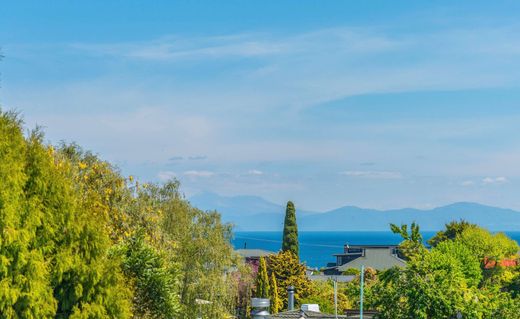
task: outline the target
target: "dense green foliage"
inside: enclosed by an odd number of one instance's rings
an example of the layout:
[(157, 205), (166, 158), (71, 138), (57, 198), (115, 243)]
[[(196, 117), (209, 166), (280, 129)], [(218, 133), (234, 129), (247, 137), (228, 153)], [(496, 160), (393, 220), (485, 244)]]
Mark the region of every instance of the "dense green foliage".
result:
[[(494, 234), (477, 226), (463, 222), (453, 222), (446, 225), (446, 230), (437, 234), (434, 247), (430, 249), (424, 248), (418, 225), (413, 224), (410, 232), (408, 226), (392, 226), (392, 230), (404, 237), (400, 247), (406, 252), (407, 264), (404, 268), (395, 267), (380, 273), (370, 269), (365, 269), (364, 308), (379, 310), (381, 319), (401, 319), (418, 318), (429, 319), (456, 318), (458, 312), (464, 318), (486, 318), (517, 319), (520, 312), (520, 268), (510, 261), (518, 258), (519, 245), (502, 233)], [(339, 293), (345, 295), (350, 308), (359, 308), (360, 281), (358, 276), (353, 281), (340, 285)], [(315, 302), (330, 312), (331, 303), (325, 297), (331, 288), (314, 285), (315, 290), (310, 298), (305, 299), (305, 302)], [(508, 261), (507, 266), (502, 266), (501, 261)]]
[[(161, 185), (140, 183), (132, 177), (125, 178), (115, 167), (75, 145), (61, 145), (57, 148), (43, 143), (43, 134), (37, 130), (24, 136), (22, 124), (16, 114), (0, 112), (0, 319), (76, 318), (80, 319), (123, 318), (155, 319), (170, 318), (227, 318), (237, 312), (243, 319), (248, 317), (255, 276), (233, 254), (230, 243), (231, 227), (222, 223), (218, 212), (203, 212), (191, 206), (179, 192), (179, 182), (171, 181)], [(382, 318), (453, 318), (459, 312), (466, 318), (488, 318), (517, 319), (520, 312), (520, 268), (511, 261), (518, 258), (519, 245), (502, 233), (493, 234), (475, 225), (462, 221), (450, 223), (431, 240), (432, 249), (426, 250), (417, 224), (390, 227), (404, 238), (400, 246), (408, 265), (378, 273), (370, 268), (365, 270), (365, 308), (379, 309)], [(333, 290), (330, 282), (311, 283), (306, 275), (306, 268), (298, 259), (298, 237), (294, 205), (289, 201), (285, 219), (283, 251), (261, 261), (256, 286), (258, 296), (271, 298), (273, 312), (287, 308), (287, 286), (294, 285), (296, 303), (319, 303), (323, 311), (333, 312)], [(340, 311), (359, 306), (359, 273), (356, 280), (339, 286), (338, 305)]]
[[(514, 281), (519, 274), (518, 267), (501, 267), (499, 261), (508, 258), (517, 258), (518, 245), (502, 233), (493, 234), (474, 225), (465, 225), (461, 232), (452, 232), (454, 223), (449, 223), (446, 232), (456, 235), (447, 235), (441, 240), (437, 240), (431, 251), (421, 248), (411, 255), (405, 269), (394, 268), (386, 271), (379, 276), (379, 282), (372, 287), (373, 293), (372, 305), (380, 311), (382, 318), (455, 318), (458, 312), (465, 318), (517, 318), (520, 311), (520, 300), (515, 293)], [(490, 268), (489, 260), (495, 262)]]
[(398, 234), (403, 238), (403, 242), (401, 242), (399, 249), (401, 257), (407, 259), (413, 258), (415, 255), (423, 253), (424, 248), (422, 236), (420, 232), (420, 227), (416, 223), (412, 223), (409, 232), (408, 229), (408, 225), (404, 224), (400, 226), (400, 227), (394, 224), (390, 224), (390, 228), (393, 233)]
[[(364, 300), (363, 300), (365, 309), (372, 309), (374, 305), (374, 288), (379, 282), (379, 280), (374, 269), (367, 267), (364, 273)], [(360, 307), (360, 270), (353, 281), (339, 286), (344, 288), (340, 290), (347, 298), (349, 302), (350, 307), (357, 309)]]
[(283, 306), (282, 301), (279, 296), (278, 293), (278, 286), (276, 278), (274, 272), (272, 272), (270, 278), (270, 284), (271, 296), (270, 294), (271, 305), (270, 309), (272, 314), (276, 314), (281, 310)]
[(285, 218), (284, 223), (283, 236), (282, 247), (282, 251), (289, 251), (293, 253), (297, 258), (299, 255), (298, 228), (297, 229), (296, 213), (295, 208), (293, 202), (289, 201), (287, 204)]
[[(45, 213), (37, 202), (37, 197), (43, 195), (31, 190), (32, 195), (27, 193), (26, 189), (34, 189), (35, 178), (30, 178), (30, 173), (34, 168), (29, 162), (30, 145), (24, 138), (21, 131), (21, 123), (14, 114), (0, 114), (0, 179), (1, 183), (0, 194), (0, 318), (52, 318), (56, 312), (57, 302), (53, 295), (53, 289), (50, 279), (49, 263), (45, 258), (45, 247), (41, 248), (39, 243), (38, 233), (43, 232)], [(47, 166), (52, 165), (50, 157)], [(55, 247), (49, 247), (47, 251), (51, 250)]]
[[(24, 137), (21, 120), (14, 113), (0, 113), (0, 318), (197, 318), (223, 318), (234, 312), (238, 290), (237, 277), (230, 274), (235, 266), (243, 270), (233, 255), (230, 243), (231, 227), (221, 223), (219, 213), (201, 211), (191, 206), (179, 192), (179, 184), (174, 181), (162, 185), (142, 184), (132, 177), (124, 178), (115, 167), (75, 145), (61, 145), (56, 148), (43, 143), (43, 135), (37, 131)], [(209, 301), (202, 304), (197, 299)]]
[(299, 305), (301, 300), (309, 296), (312, 292), (312, 288), (310, 280), (307, 278), (305, 265), (300, 263), (299, 261), (293, 253), (289, 251), (284, 252), (282, 251), (275, 255), (269, 256), (268, 263), (268, 272), (274, 275), (276, 279), (278, 288), (278, 295), (279, 295), (283, 305), (283, 309), (287, 309), (288, 299), (287, 288), (292, 285), (295, 289), (295, 303)]
[(122, 258), (123, 272), (132, 280), (134, 288), (134, 308), (133, 306), (134, 317), (143, 318), (175, 318), (178, 313), (179, 303), (176, 286), (178, 276), (176, 267), (167, 263), (165, 256), (161, 255), (155, 248), (145, 242), (142, 232), (131, 237), (113, 251)]
[(436, 235), (427, 242), (433, 247), (437, 246), (441, 242), (449, 240), (453, 240), (463, 233), (466, 229), (476, 227), (478, 226), (468, 222), (464, 220), (458, 221), (453, 221), (445, 225), (445, 230), (440, 231), (436, 233)]
[[(330, 314), (334, 314), (335, 310), (334, 299), (334, 290), (332, 281), (325, 281), (323, 282), (317, 281), (312, 283), (312, 294), (301, 300), (301, 304), (318, 304), (321, 312)], [(351, 304), (348, 297), (344, 294), (344, 289), (338, 289), (337, 297), (338, 303), (338, 314), (343, 314), (346, 310), (351, 308)]]
[(42, 134), (36, 131), (24, 139), (20, 122), (15, 115), (3, 113), (0, 125), (1, 135), (0, 153), (2, 189), (0, 203), (1, 219), (0, 232), (3, 238), (0, 244), (2, 272), (0, 280), (2, 285), (1, 312), (5, 318), (126, 318), (130, 316), (130, 292), (124, 284), (124, 278), (120, 270), (119, 261), (108, 256), (110, 241), (103, 216), (93, 216), (88, 202), (83, 200), (76, 191), (77, 182), (70, 164), (55, 153), (53, 148), (42, 143)]
[(269, 275), (268, 277), (266, 262), (264, 257), (261, 257), (260, 259), (258, 271), (256, 281), (256, 292), (255, 294), (257, 298), (269, 298), (271, 293)]

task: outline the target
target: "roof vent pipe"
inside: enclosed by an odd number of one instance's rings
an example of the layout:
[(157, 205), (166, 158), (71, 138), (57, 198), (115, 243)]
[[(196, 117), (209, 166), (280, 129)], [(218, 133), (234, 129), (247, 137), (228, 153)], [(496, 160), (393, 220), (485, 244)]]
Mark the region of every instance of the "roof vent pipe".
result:
[(295, 289), (293, 286), (289, 286), (287, 289), (288, 295), (288, 311), (290, 311), (294, 310), (294, 295)]

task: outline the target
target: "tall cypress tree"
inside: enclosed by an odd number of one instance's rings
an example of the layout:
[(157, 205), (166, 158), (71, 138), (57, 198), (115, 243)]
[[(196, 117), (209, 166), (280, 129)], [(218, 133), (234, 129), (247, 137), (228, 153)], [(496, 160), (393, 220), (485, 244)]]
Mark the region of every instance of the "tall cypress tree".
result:
[(268, 276), (266, 263), (264, 257), (261, 257), (260, 260), (257, 276), (256, 283), (256, 297), (261, 298), (269, 298), (270, 296), (270, 291), (269, 278)]
[(272, 272), (270, 278), (271, 299), (271, 307), (270, 309), (272, 314), (277, 314), (281, 309), (283, 305), (278, 293), (278, 289), (276, 279), (274, 272)]
[(293, 253), (297, 257), (299, 257), (298, 228), (297, 230), (296, 215), (295, 208), (293, 202), (288, 201), (286, 209), (286, 212), (284, 224), (283, 238), (282, 247), (282, 251), (289, 251)]

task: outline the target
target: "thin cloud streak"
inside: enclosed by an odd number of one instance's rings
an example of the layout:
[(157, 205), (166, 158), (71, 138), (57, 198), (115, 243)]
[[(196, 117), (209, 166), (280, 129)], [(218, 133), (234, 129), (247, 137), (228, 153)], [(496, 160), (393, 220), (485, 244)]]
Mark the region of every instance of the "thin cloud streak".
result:
[(374, 179), (402, 179), (403, 175), (399, 172), (387, 171), (343, 171), (345, 172), (340, 172), (340, 175), (351, 177), (367, 178)]
[(201, 177), (205, 178), (214, 176), (216, 175), (214, 172), (202, 170), (203, 171), (192, 170), (187, 171), (183, 172), (183, 175), (189, 177)]

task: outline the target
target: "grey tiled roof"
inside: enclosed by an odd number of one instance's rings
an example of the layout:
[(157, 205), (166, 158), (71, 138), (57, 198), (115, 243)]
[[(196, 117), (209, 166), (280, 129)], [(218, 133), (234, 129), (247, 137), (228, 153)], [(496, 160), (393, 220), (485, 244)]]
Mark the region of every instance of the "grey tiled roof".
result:
[[(315, 319), (334, 319), (337, 317), (334, 315), (321, 313), (319, 312), (310, 311), (292, 310), (294, 311), (289, 311), (272, 315), (271, 314), (270, 319), (297, 319), (301, 318), (302, 314), (304, 314), (304, 318)], [(338, 315), (337, 318), (345, 319), (347, 317), (343, 315)]]

